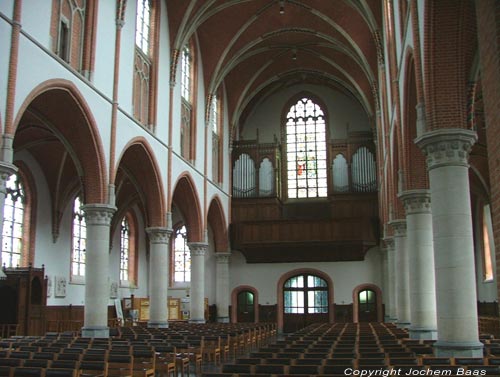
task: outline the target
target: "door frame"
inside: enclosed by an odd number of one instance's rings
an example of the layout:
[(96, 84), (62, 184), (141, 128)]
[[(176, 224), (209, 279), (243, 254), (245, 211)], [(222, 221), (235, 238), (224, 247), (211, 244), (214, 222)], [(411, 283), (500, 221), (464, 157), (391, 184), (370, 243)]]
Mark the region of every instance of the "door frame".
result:
[(328, 289), (328, 315), (329, 323), (334, 323), (334, 312), (333, 308), (334, 298), (334, 287), (333, 282), (329, 275), (320, 270), (308, 268), (302, 268), (298, 269), (292, 270), (282, 275), (278, 281), (277, 286), (277, 329), (279, 333), (283, 333), (284, 317), (284, 292), (284, 285), (287, 280), (297, 275), (307, 274), (316, 276), (321, 278), (326, 281)]
[(259, 312), (258, 308), (259, 304), (259, 299), (258, 292), (253, 286), (242, 285), (234, 288), (231, 294), (231, 323), (237, 323), (238, 307), (238, 294), (243, 291), (247, 291), (251, 292), (254, 296), (254, 322), (257, 323), (259, 322)]
[(382, 295), (382, 291), (377, 285), (373, 284), (365, 283), (367, 284), (361, 284), (354, 288), (353, 293), (353, 322), (358, 324), (359, 320), (359, 292), (366, 290), (372, 290), (375, 294), (376, 300), (377, 322), (383, 322), (383, 316)]

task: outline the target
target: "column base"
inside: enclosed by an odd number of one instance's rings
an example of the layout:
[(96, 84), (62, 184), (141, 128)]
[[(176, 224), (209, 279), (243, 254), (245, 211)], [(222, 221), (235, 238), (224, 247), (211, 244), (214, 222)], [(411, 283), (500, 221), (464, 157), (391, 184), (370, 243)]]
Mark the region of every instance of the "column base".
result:
[(396, 326), (399, 328), (409, 328), (411, 324), (412, 323), (407, 322), (396, 322)]
[(387, 322), (393, 323), (397, 323), (398, 319), (394, 317), (390, 317), (389, 315), (389, 318)]
[(217, 322), (220, 323), (229, 323), (229, 317), (225, 316), (227, 317), (217, 317)]
[(434, 348), (434, 352), (436, 357), (460, 357), (483, 358), (483, 344), (479, 342), (447, 342), (438, 340), (433, 346)]
[(168, 328), (169, 326), (168, 321), (148, 321), (147, 327), (150, 328)]
[(82, 327), (81, 333), (82, 337), (99, 338), (109, 338), (109, 327), (105, 326), (90, 326), (86, 327)]
[(204, 319), (189, 319), (189, 321), (187, 322), (192, 323), (206, 323), (206, 320)]
[(437, 340), (437, 329), (419, 328), (410, 328), (409, 331), (410, 339), (435, 340)]

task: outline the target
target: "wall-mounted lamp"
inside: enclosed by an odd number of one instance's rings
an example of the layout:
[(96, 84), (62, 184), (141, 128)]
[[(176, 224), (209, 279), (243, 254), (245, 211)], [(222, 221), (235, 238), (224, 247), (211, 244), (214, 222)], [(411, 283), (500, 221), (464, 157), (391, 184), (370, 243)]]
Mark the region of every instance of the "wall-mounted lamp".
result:
[(282, 15), (285, 13), (284, 6), (284, 0), (280, 0), (280, 8), (279, 12), (281, 16)]

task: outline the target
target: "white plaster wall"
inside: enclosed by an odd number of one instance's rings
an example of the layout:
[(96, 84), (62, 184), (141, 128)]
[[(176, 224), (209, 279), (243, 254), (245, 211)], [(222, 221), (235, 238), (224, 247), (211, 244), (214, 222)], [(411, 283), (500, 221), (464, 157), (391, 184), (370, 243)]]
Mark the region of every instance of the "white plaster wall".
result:
[(370, 127), (368, 119), (361, 105), (355, 100), (338, 91), (326, 87), (314, 85), (294, 85), (276, 93), (263, 101), (256, 108), (248, 118), (240, 135), (240, 139), (255, 139), (257, 134), (258, 128), (260, 142), (274, 142), (274, 135), (280, 140), (282, 118), (281, 114), (287, 102), (295, 95), (303, 91), (310, 92), (320, 98), (325, 104), (327, 108), (325, 112), (329, 128), (330, 139), (343, 139), (347, 138), (348, 131), (369, 131)]
[[(116, 7), (115, 2), (106, 1), (108, 2), (99, 2), (97, 21), (95, 52), (94, 73), (93, 84), (109, 98), (112, 98), (113, 83), (115, 31)], [(124, 66), (127, 63), (121, 62)], [(129, 5), (133, 7), (133, 2)], [(123, 44), (124, 39), (121, 39)]]
[(10, 19), (12, 19), (13, 13), (14, 0), (3, 0), (1, 1), (0, 2), (0, 13), (1, 13), (6, 17)]
[(52, 49), (52, 42), (50, 36), (50, 31), (51, 13), (52, 7), (48, 4), (39, 0), (24, 0), (22, 6), (21, 22), (23, 31), (31, 35), (32, 36), (47, 49)]
[[(9, 62), (10, 54), (6, 53), (0, 53), (0, 90), (6, 93), (7, 89), (7, 85)], [(11, 25), (2, 18), (0, 18), (0, 46), (10, 46)], [(6, 97), (2, 96), (3, 100), (0, 101), (0, 124), (3, 127), (6, 108), (6, 103), (5, 98)], [(3, 4), (0, 0), (0, 6)]]
[(292, 270), (303, 268), (310, 268), (319, 270), (330, 276), (333, 282), (334, 303), (339, 304), (348, 304), (352, 303), (352, 293), (354, 288), (360, 284), (369, 283), (375, 284), (382, 289), (381, 262), (381, 258), (377, 248), (373, 248), (367, 253), (364, 261), (349, 262), (279, 263), (259, 264), (261, 263), (251, 264), (246, 263), (244, 256), (238, 251), (233, 251), (230, 260), (230, 291), (241, 285), (247, 285), (255, 288), (259, 294), (259, 304), (266, 305), (272, 305), (277, 303), (278, 281), (282, 275)]

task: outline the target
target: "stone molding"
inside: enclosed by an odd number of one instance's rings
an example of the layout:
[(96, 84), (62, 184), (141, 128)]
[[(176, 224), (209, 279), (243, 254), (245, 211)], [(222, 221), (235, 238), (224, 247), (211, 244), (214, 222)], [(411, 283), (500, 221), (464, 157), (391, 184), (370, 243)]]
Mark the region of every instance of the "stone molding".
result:
[(395, 237), (405, 237), (406, 235), (406, 220), (405, 220), (399, 219), (401, 220), (394, 220), (389, 222), (389, 225), (393, 228)]
[(398, 196), (404, 204), (405, 210), (407, 215), (418, 214), (431, 214), (431, 199), (430, 190), (422, 189), (417, 190), (408, 190), (398, 194)]
[(466, 129), (439, 129), (433, 131), (427, 132), (415, 139), (415, 143), (421, 148), (426, 158), (428, 170), (448, 166), (458, 166), (469, 167), (468, 159), (472, 147), (477, 140), (477, 132)]
[(204, 256), (208, 248), (208, 244), (207, 243), (199, 242), (191, 242), (186, 245), (188, 246), (190, 250), (191, 256)]
[(230, 259), (231, 253), (227, 252), (216, 252), (215, 254), (217, 263), (224, 264), (228, 264)]
[(171, 229), (164, 227), (149, 227), (144, 230), (147, 232), (151, 244), (168, 244), (170, 239), (170, 237), (173, 231)]
[(89, 225), (97, 225), (110, 226), (113, 216), (117, 207), (106, 204), (87, 204), (82, 206), (82, 210), (84, 211), (86, 224)]
[(383, 241), (385, 243), (387, 250), (387, 252), (393, 251), (394, 249), (395, 244), (394, 243), (394, 238), (392, 237), (386, 237), (388, 238), (384, 238)]

